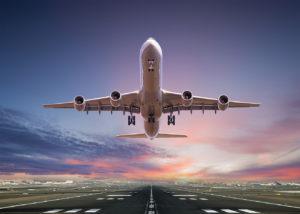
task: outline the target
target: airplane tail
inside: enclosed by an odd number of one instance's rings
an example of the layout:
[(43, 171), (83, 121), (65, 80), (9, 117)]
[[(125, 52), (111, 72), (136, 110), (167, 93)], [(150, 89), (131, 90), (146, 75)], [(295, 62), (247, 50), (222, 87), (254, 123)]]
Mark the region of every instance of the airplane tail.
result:
[[(155, 137), (158, 138), (186, 138), (187, 136), (187, 135), (171, 134), (160, 133)], [(118, 135), (115, 137), (122, 138), (147, 138), (146, 134), (144, 133), (140, 134), (130, 134)]]

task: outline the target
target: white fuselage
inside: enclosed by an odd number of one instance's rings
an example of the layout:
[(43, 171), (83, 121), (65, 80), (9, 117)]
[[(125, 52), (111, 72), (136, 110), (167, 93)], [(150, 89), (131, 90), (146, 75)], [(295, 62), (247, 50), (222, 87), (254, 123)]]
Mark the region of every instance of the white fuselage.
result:
[(161, 84), (162, 62), (162, 51), (160, 46), (154, 39), (150, 38), (143, 44), (140, 53), (141, 79), (141, 88), (139, 93), (139, 97), (141, 106), (140, 108), (142, 117), (144, 118), (144, 122), (145, 134), (150, 138), (155, 138), (159, 131), (159, 120), (161, 116), (162, 112), (162, 95)]

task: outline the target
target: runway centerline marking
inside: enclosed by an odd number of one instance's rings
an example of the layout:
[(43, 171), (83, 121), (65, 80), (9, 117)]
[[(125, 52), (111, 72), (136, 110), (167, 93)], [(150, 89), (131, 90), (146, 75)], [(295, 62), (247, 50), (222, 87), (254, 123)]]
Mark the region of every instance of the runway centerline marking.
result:
[(194, 200), (194, 201), (198, 199), (194, 198), (189, 198), (190, 200)]
[(217, 213), (219, 212), (211, 209), (202, 209), (204, 212), (209, 213)]
[(229, 213), (239, 213), (239, 212), (229, 209), (220, 209), (224, 212)]
[[(32, 205), (45, 203), (58, 201), (62, 200), (66, 200), (75, 198), (79, 198), (88, 196), (92, 196), (90, 195), (92, 194), (87, 194), (83, 195), (80, 195), (67, 197), (54, 199), (47, 200), (34, 202), (27, 203), (21, 204), (12, 205), (3, 207), (0, 207), (0, 210), (5, 209), (13, 208), (18, 207)], [(92, 195), (96, 195), (101, 194), (103, 193), (93, 193)]]
[(63, 209), (53, 209), (55, 210), (50, 210), (42, 213), (48, 214), (47, 213), (49, 214), (56, 213), (63, 211)]
[(241, 211), (247, 213), (261, 213), (259, 212), (247, 209), (238, 209)]
[(82, 210), (83, 209), (71, 209), (73, 210), (69, 210), (64, 213), (76, 213)]
[(209, 199), (206, 198), (199, 198), (199, 200), (205, 201)]
[(179, 200), (186, 200), (186, 198), (179, 198)]
[(226, 198), (238, 200), (241, 200), (251, 202), (260, 203), (270, 205), (285, 207), (289, 208), (300, 209), (300, 207), (296, 206), (281, 204), (269, 202), (256, 200), (251, 199), (241, 198), (230, 196), (226, 196), (217, 194), (207, 193), (200, 193), (202, 194), (214, 196)]
[(104, 198), (97, 198), (97, 200), (104, 200)]

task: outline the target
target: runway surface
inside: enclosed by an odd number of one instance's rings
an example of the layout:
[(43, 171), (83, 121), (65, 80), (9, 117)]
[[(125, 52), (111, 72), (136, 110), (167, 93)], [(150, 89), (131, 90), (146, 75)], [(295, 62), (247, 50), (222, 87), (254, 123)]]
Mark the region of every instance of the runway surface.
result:
[(86, 191), (82, 192), (78, 191), (60, 193), (50, 196), (45, 199), (45, 194), (38, 194), (26, 200), (22, 196), (10, 195), (16, 199), (10, 201), (2, 195), (0, 199), (0, 213), (14, 214), (25, 213), (88, 213), (111, 214), (181, 214), (232, 213), (240, 213), (244, 214), (251, 213), (278, 214), (278, 213), (291, 214), (300, 213), (300, 206), (269, 201), (258, 199), (239, 197), (225, 194), (213, 193), (206, 191), (197, 191), (192, 188), (180, 188), (160, 186), (145, 186), (125, 189), (100, 190)]

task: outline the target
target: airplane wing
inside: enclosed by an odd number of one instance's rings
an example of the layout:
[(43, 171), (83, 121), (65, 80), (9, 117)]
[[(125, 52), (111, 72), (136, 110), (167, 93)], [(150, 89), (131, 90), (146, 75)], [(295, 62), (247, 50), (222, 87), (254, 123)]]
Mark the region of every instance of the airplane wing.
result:
[[(186, 106), (182, 97), (183, 95), (179, 93), (176, 93), (168, 91), (163, 91), (163, 113), (170, 113), (176, 111), (187, 110), (191, 111), (196, 110), (213, 110), (215, 111), (220, 110), (218, 106), (219, 100), (220, 99), (213, 98), (194, 96), (192, 98), (191, 104)], [(261, 104), (255, 103), (246, 102), (234, 101), (229, 101), (228, 99), (227, 106), (229, 108), (250, 107), (257, 107)]]
[[(138, 101), (138, 97), (139, 91), (135, 91), (133, 92), (121, 94), (120, 104), (118, 107), (114, 107), (111, 103), (111, 99), (110, 96), (84, 100), (85, 105), (83, 110), (81, 111), (119, 111), (136, 113), (140, 113), (140, 106)], [(47, 104), (43, 105), (43, 107), (48, 108), (67, 108), (74, 109), (75, 107), (75, 100), (73, 101), (63, 103)]]

